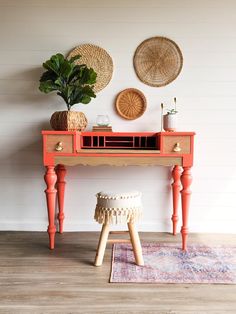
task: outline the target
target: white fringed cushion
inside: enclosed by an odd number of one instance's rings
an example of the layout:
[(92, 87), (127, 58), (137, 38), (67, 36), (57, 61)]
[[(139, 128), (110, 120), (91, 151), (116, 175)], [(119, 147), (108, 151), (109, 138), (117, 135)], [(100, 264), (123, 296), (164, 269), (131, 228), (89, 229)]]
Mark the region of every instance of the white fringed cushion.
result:
[(98, 223), (102, 224), (106, 223), (113, 224), (126, 223), (131, 222), (133, 223), (140, 219), (142, 212), (141, 193), (137, 191), (133, 191), (128, 193), (124, 193), (104, 192), (103, 191), (96, 194), (97, 198), (97, 203), (94, 218)]

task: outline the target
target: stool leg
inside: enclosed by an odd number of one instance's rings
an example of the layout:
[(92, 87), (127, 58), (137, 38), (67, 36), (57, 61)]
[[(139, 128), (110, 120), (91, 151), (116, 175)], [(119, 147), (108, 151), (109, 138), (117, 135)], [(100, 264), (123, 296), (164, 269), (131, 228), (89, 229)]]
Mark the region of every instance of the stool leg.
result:
[(100, 235), (99, 241), (96, 254), (95, 261), (94, 265), (97, 266), (101, 266), (103, 261), (106, 245), (109, 233), (109, 224), (103, 224), (102, 229)]
[(143, 266), (144, 264), (142, 253), (142, 249), (138, 233), (133, 223), (128, 223), (128, 227), (130, 235), (130, 237), (134, 253), (136, 264), (140, 266)]

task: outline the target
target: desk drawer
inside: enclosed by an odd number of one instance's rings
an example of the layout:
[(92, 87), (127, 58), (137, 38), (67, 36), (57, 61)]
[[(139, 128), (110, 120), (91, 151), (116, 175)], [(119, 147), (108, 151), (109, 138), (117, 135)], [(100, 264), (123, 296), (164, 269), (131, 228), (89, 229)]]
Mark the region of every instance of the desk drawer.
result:
[(163, 153), (188, 154), (192, 153), (191, 152), (191, 137), (189, 136), (176, 136), (170, 135), (172, 136), (163, 136)]
[(70, 135), (55, 135), (51, 134), (46, 136), (46, 152), (51, 153), (73, 153), (73, 135), (69, 134)]

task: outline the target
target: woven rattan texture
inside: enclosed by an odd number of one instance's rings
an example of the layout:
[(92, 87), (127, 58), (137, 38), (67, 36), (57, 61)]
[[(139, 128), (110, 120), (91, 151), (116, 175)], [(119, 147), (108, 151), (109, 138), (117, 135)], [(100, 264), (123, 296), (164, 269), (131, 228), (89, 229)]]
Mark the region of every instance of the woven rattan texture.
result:
[(85, 64), (89, 67), (93, 68), (97, 74), (97, 81), (94, 87), (94, 92), (98, 92), (105, 88), (111, 80), (113, 72), (113, 62), (111, 56), (102, 48), (95, 45), (89, 44), (84, 44), (75, 48), (69, 53), (68, 58), (69, 59), (77, 55), (81, 55), (80, 59), (75, 61), (75, 63), (80, 64)]
[(117, 95), (115, 106), (116, 104), (116, 109), (119, 115), (124, 118), (129, 120), (133, 120), (139, 118), (145, 112), (146, 108), (146, 99), (143, 93), (137, 89), (131, 88), (122, 91)]
[(135, 52), (133, 62), (135, 71), (139, 79), (144, 83), (150, 86), (157, 87), (165, 86), (175, 80), (181, 71), (183, 64), (183, 57), (180, 49), (177, 44), (173, 41), (167, 38), (163, 37), (152, 37), (142, 42), (137, 48)]
[(55, 111), (51, 117), (50, 123), (53, 129), (59, 131), (59, 130), (64, 131), (83, 131), (86, 127), (88, 122), (86, 117), (83, 112), (73, 111), (57, 111), (56, 113)]

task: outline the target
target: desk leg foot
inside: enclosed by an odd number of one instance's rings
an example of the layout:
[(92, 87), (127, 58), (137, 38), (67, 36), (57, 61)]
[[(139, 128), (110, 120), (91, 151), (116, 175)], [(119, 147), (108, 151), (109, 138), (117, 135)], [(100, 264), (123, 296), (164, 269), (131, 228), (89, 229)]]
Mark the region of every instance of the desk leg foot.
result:
[(188, 221), (189, 209), (191, 193), (190, 186), (192, 182), (191, 169), (191, 167), (183, 167), (184, 170), (181, 176), (181, 181), (183, 189), (181, 190), (182, 208), (182, 226), (181, 230), (182, 238), (182, 250), (186, 250), (187, 248), (188, 225)]
[(47, 187), (47, 189), (45, 190), (47, 202), (48, 216), (49, 225), (48, 226), (49, 241), (49, 245), (50, 249), (54, 249), (55, 231), (56, 233), (55, 220), (54, 222), (55, 216), (55, 206), (56, 192), (55, 185), (57, 177), (54, 168), (54, 166), (47, 166), (46, 168), (46, 172), (44, 177)]
[(179, 195), (180, 197), (181, 183), (180, 178), (182, 170), (183, 169), (179, 166), (174, 166), (173, 170), (172, 171), (172, 175), (173, 181), (172, 185), (173, 201), (173, 214), (171, 219), (173, 224), (173, 235), (176, 235), (177, 231), (178, 213)]
[(64, 213), (64, 201), (65, 187), (66, 183), (64, 179), (65, 179), (66, 173), (66, 169), (64, 165), (58, 165), (56, 169), (57, 179), (57, 192), (58, 202), (59, 212), (57, 217), (59, 222), (59, 233), (63, 233), (63, 229)]

